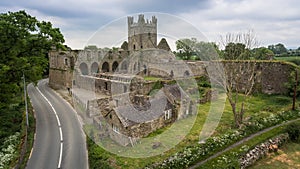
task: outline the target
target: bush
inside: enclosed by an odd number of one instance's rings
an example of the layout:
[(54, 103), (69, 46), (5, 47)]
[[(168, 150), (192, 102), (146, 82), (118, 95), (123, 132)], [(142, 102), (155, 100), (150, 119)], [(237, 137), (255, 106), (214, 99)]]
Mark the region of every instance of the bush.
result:
[(285, 129), (287, 133), (288, 133), (291, 140), (292, 141), (298, 141), (298, 142), (300, 141), (299, 136), (300, 138), (300, 124), (299, 122), (295, 122), (293, 123), (292, 123), (288, 125), (287, 125), (286, 129)]
[(200, 76), (202, 77), (197, 77), (196, 79), (198, 86), (198, 87), (209, 88), (211, 87), (210, 81), (209, 81), (208, 77), (204, 76)]
[(105, 154), (102, 152), (106, 151), (104, 150), (99, 146), (92, 141), (88, 136), (87, 139), (88, 152), (89, 168), (92, 169), (112, 169), (112, 168), (109, 164), (107, 155), (103, 155)]

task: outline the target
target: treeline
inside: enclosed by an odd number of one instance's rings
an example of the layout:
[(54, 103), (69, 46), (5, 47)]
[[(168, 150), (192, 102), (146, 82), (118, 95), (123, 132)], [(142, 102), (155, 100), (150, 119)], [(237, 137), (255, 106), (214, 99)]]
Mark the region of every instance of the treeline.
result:
[(300, 47), (299, 47), (296, 49), (288, 49), (283, 45), (285, 44), (279, 43), (275, 45), (269, 45), (268, 48), (270, 50), (274, 53), (275, 56), (280, 57), (296, 56), (300, 56)]
[(267, 47), (261, 47), (251, 48), (244, 43), (239, 42), (239, 41), (227, 43), (223, 46), (223, 50), (214, 42), (208, 42), (198, 41), (195, 37), (190, 39), (181, 39), (176, 41), (176, 50), (174, 53), (178, 59), (185, 60), (209, 60), (214, 59), (237, 60), (246, 60), (250, 59), (263, 60), (271, 60), (275, 57), (277, 57), (300, 56), (300, 47), (297, 49), (287, 49), (283, 44), (279, 43), (275, 45), (270, 45)]

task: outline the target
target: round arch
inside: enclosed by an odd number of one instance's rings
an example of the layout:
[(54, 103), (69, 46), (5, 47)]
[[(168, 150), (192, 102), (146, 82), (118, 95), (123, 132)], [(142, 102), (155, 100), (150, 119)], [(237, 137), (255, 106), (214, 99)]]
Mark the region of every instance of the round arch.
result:
[(101, 67), (102, 72), (109, 72), (109, 63), (108, 62), (104, 62), (102, 65), (102, 69)]
[(83, 62), (83, 63), (80, 64), (79, 68), (81, 72), (82, 75), (88, 75), (88, 68), (87, 64)]
[(121, 70), (127, 70), (127, 68), (128, 66), (126, 61), (122, 61), (121, 66)]
[(91, 65), (91, 73), (93, 74), (94, 73), (98, 73), (99, 70), (97, 69), (99, 69), (98, 64), (99, 63), (95, 62)]
[(112, 67), (112, 71), (115, 72), (117, 70), (118, 66), (119, 65), (117, 61), (115, 61), (114, 63), (113, 61)]

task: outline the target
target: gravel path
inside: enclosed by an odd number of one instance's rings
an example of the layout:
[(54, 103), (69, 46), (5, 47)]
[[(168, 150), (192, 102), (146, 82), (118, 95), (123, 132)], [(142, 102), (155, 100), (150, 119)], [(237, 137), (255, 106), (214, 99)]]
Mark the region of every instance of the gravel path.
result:
[(275, 126), (270, 127), (258, 132), (247, 137), (237, 142), (223, 150), (213, 155), (206, 159), (201, 161), (190, 167), (188, 168), (191, 169), (195, 169), (208, 161), (214, 158), (215, 158), (220, 155), (236, 147), (253, 138), (257, 136), (267, 132), (273, 129), (281, 126), (286, 125), (293, 122), (300, 120), (300, 118), (299, 118), (279, 124)]

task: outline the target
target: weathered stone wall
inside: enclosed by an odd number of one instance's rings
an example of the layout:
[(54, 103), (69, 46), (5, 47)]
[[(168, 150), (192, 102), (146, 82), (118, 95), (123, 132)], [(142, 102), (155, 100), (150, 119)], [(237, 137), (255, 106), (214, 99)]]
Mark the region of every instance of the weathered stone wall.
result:
[(49, 86), (50, 86), (55, 89), (59, 89), (61, 88), (65, 89), (73, 87), (72, 86), (72, 71), (70, 70), (52, 69), (50, 69), (49, 72)]
[[(210, 72), (209, 76), (213, 79), (221, 74), (227, 74), (227, 81), (230, 81), (231, 76), (236, 77), (241, 77), (236, 83), (240, 83), (233, 85), (238, 85), (241, 90), (239, 91), (243, 91), (243, 89), (248, 87), (244, 87), (250, 84), (249, 80), (253, 74), (255, 76), (253, 92), (256, 92), (268, 94), (285, 94), (288, 90), (285, 84), (289, 81), (289, 78), (292, 71), (297, 68), (293, 65), (288, 63), (275, 61), (223, 61), (221, 62), (205, 62), (206, 68), (208, 71), (205, 72)], [(217, 69), (216, 71), (215, 68), (222, 63), (223, 70)], [(254, 71), (251, 69), (254, 68)]]
[(207, 74), (206, 69), (206, 64), (207, 62), (200, 61), (190, 62), (192, 61), (187, 61), (186, 63), (191, 71), (191, 76), (202, 76)]
[(241, 165), (241, 169), (247, 168), (247, 167), (252, 165), (253, 164), (258, 160), (267, 155), (267, 153), (271, 152), (275, 152), (277, 151), (279, 147), (283, 145), (283, 143), (287, 142), (289, 138), (288, 134), (282, 134), (272, 139), (270, 139), (267, 141), (256, 146), (252, 149), (250, 150), (244, 155), (239, 159), (239, 161)]
[(287, 88), (285, 84), (286, 83), (288, 82), (290, 77), (291, 72), (296, 69), (293, 65), (280, 62), (259, 62), (261, 70), (261, 92), (269, 94), (278, 93), (282, 94), (288, 92)]
[(165, 120), (163, 115), (160, 118), (147, 122), (131, 126), (131, 127), (124, 131), (132, 137), (140, 138), (145, 137), (151, 133), (165, 126), (173, 121), (173, 119)]
[(96, 78), (92, 76), (85, 76), (81, 75), (79, 76), (74, 76), (74, 80), (73, 85), (76, 85), (76, 87), (81, 88), (86, 90), (95, 91), (95, 84)]
[(54, 88), (71, 88), (72, 86), (72, 79), (75, 62), (76, 59), (78, 54), (77, 51), (51, 51), (48, 53), (49, 59), (49, 85)]

